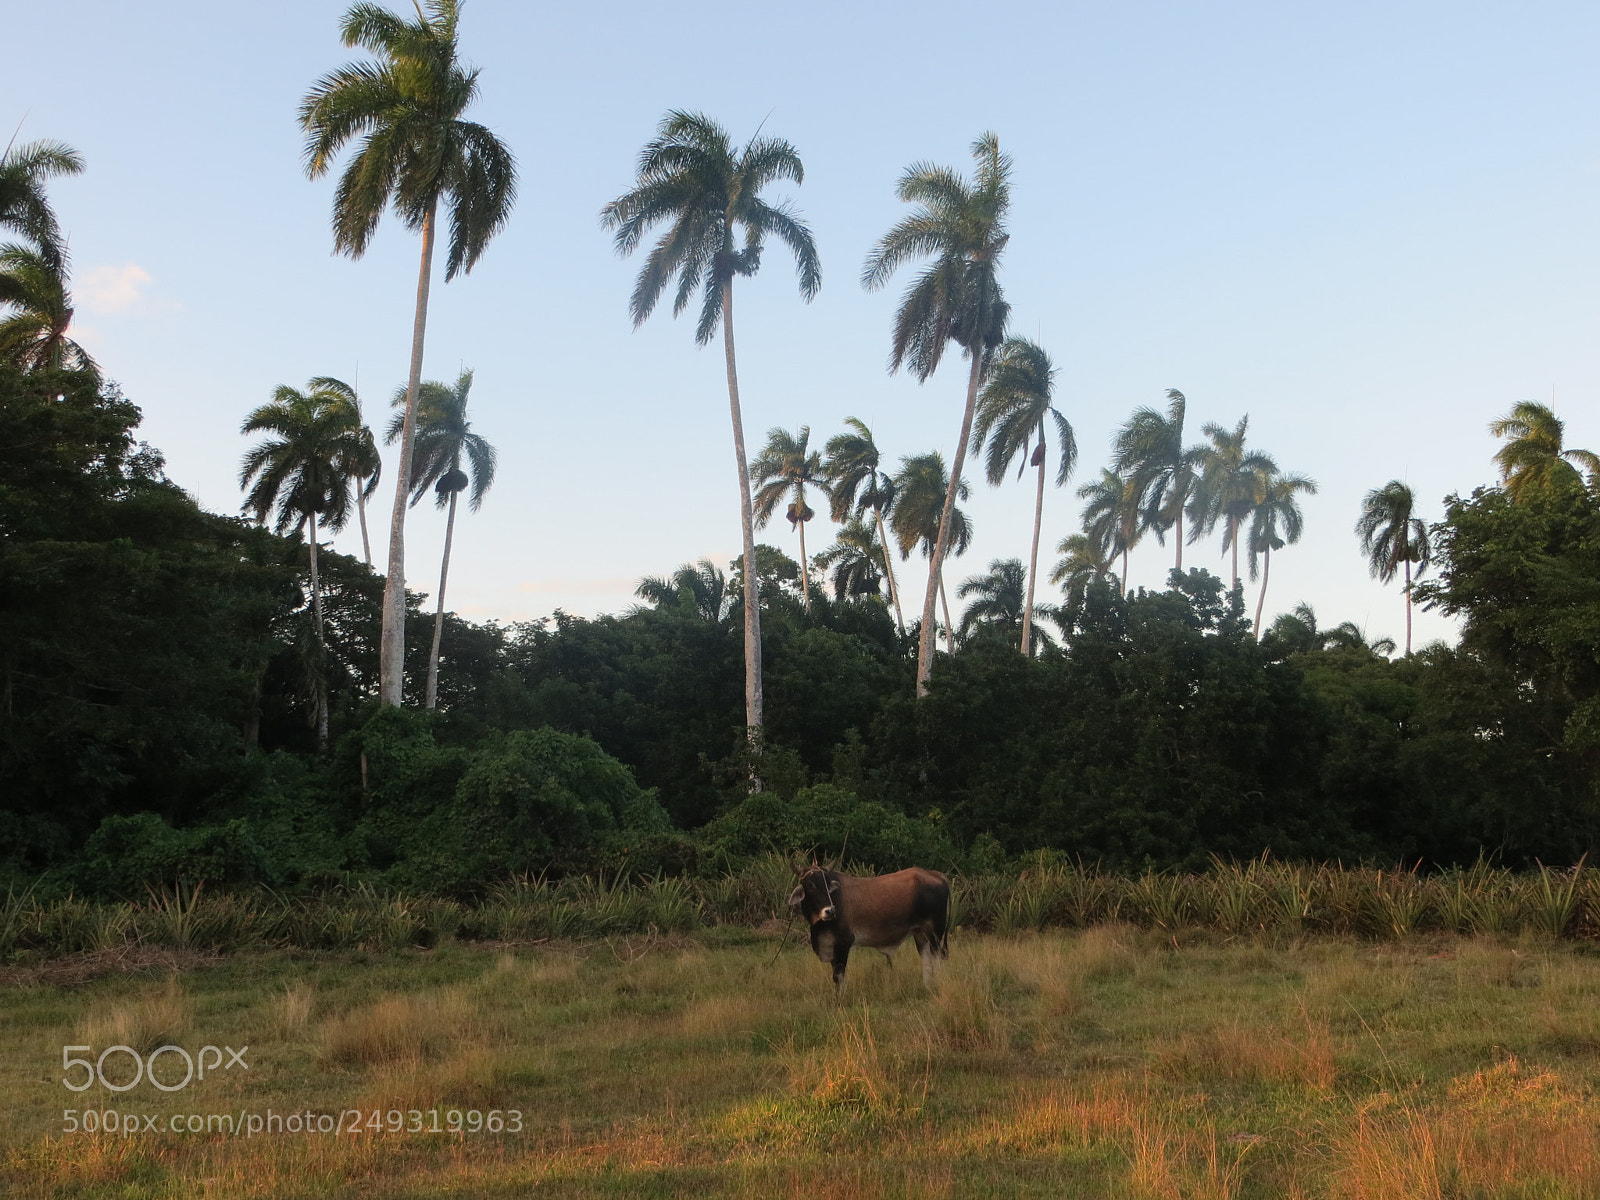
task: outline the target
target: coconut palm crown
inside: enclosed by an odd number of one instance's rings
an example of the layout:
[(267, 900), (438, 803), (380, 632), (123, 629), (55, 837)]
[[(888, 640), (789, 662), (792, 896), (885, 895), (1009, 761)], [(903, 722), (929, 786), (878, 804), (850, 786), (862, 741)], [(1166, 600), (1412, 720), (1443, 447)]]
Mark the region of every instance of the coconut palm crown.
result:
[(987, 574), (968, 578), (957, 589), (959, 599), (971, 599), (961, 618), (960, 637), (964, 642), (978, 626), (996, 626), (1019, 634), (1025, 624), (1030, 630), (1029, 654), (1054, 644), (1054, 639), (1036, 622), (1050, 614), (1042, 607), (1032, 614), (1035, 620), (1027, 623), (1025, 607), (1025, 567), (1019, 558), (992, 560)]
[(1199, 447), (1196, 457), (1200, 475), (1194, 494), (1186, 509), (1192, 524), (1189, 540), (1194, 541), (1221, 526), (1223, 533), (1221, 550), (1232, 553), (1232, 586), (1239, 586), (1239, 550), (1240, 532), (1262, 497), (1266, 479), (1278, 470), (1270, 455), (1245, 448), (1249, 418), (1247, 414), (1230, 430), (1216, 423), (1207, 423), (1201, 430), (1210, 442)]
[(1490, 432), (1507, 443), (1493, 456), (1503, 478), (1506, 491), (1514, 501), (1521, 502), (1534, 493), (1583, 485), (1578, 467), (1588, 474), (1591, 485), (1600, 480), (1600, 457), (1588, 450), (1564, 448), (1564, 424), (1548, 406), (1531, 401), (1522, 401), (1508, 415), (1491, 423)]
[(1299, 475), (1283, 475), (1273, 471), (1266, 477), (1259, 502), (1253, 510), (1248, 538), (1248, 566), (1250, 579), (1254, 582), (1260, 569), (1261, 585), (1254, 621), (1254, 633), (1260, 636), (1264, 600), (1270, 573), (1271, 554), (1275, 551), (1298, 542), (1302, 534), (1304, 521), (1297, 497), (1302, 494), (1316, 494), (1317, 484), (1309, 478)]
[(998, 487), (1014, 461), (1018, 464), (1018, 479), (1030, 464), (1037, 469), (1036, 501), (1025, 601), (1021, 608), (1020, 646), (1025, 656), (1031, 654), (1034, 641), (1031, 635), (1043, 509), (1047, 452), (1047, 426), (1053, 425), (1059, 446), (1055, 485), (1065, 485), (1076, 463), (1077, 447), (1071, 423), (1053, 404), (1055, 369), (1047, 352), (1031, 340), (1014, 336), (1003, 343), (990, 367), (978, 405), (973, 436), (978, 447), (987, 444), (986, 471), (989, 483)]
[(44, 267), (57, 275), (65, 274), (66, 250), (56, 217), (44, 190), (45, 183), (50, 177), (80, 174), (84, 169), (84, 161), (77, 151), (61, 142), (41, 140), (8, 147), (0, 157), (0, 230), (18, 236), (31, 243)]
[(1202, 451), (1200, 447), (1184, 447), (1186, 399), (1182, 391), (1167, 389), (1167, 412), (1140, 406), (1118, 432), (1114, 441), (1113, 469), (1132, 480), (1143, 511), (1142, 521), (1163, 545), (1167, 529), (1175, 530), (1175, 570), (1182, 571), (1185, 507), (1190, 503), (1199, 479)]
[(854, 514), (863, 515), (870, 510), (874, 515), (891, 601), (895, 610), (897, 626), (903, 635), (904, 628), (897, 583), (888, 553), (888, 536), (884, 515), (892, 510), (896, 496), (893, 479), (882, 469), (880, 452), (869, 427), (855, 416), (845, 419), (846, 430), (826, 442), (824, 469), (829, 482), (832, 520), (843, 523)]
[(827, 499), (829, 487), (819, 451), (809, 449), (810, 427), (802, 426), (795, 435), (778, 426), (769, 430), (767, 444), (751, 465), (751, 471), (757, 490), (753, 499), (753, 512), (756, 528), (762, 528), (769, 522), (777, 506), (786, 496), (790, 498), (785, 513), (792, 529), (799, 529), (801, 578), (805, 607), (810, 608), (809, 575), (805, 545), (805, 526), (816, 514), (806, 501), (806, 487), (816, 488)]
[(1432, 547), (1426, 523), (1414, 515), (1415, 493), (1401, 479), (1392, 481), (1367, 493), (1355, 528), (1372, 575), (1383, 583), (1390, 583), (1403, 567), (1406, 610), (1406, 656), (1411, 655), (1412, 587), (1414, 580), (1424, 574), (1431, 560)]
[(98, 373), (93, 357), (69, 335), (75, 311), (61, 271), (51, 265), (41, 252), (18, 244), (0, 245), (0, 304), (10, 305), (13, 311), (0, 316), (0, 360), (27, 372), (62, 369)]

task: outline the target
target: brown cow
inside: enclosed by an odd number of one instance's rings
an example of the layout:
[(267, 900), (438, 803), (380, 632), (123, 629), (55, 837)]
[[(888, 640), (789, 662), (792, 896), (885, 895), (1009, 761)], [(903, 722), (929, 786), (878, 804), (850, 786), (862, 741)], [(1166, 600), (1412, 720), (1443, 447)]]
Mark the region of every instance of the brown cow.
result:
[(856, 945), (878, 949), (892, 965), (893, 953), (910, 936), (922, 958), (924, 982), (932, 982), (935, 956), (948, 957), (947, 930), (950, 889), (947, 878), (938, 872), (915, 867), (878, 877), (855, 877), (813, 863), (809, 868), (791, 867), (799, 879), (789, 898), (790, 906), (799, 906), (809, 923), (812, 947), (821, 962), (831, 965), (837, 995), (842, 996), (847, 962), (851, 948)]

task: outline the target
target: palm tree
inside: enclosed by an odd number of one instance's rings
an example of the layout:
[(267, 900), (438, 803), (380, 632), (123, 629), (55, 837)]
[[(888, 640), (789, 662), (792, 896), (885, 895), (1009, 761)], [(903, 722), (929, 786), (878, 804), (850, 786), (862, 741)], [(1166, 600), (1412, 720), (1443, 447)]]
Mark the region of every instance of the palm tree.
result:
[(306, 173), (314, 180), (329, 171), (335, 158), (352, 139), (361, 139), (336, 188), (333, 215), (335, 250), (359, 259), (368, 247), (385, 209), (392, 205), (402, 224), (421, 235), (421, 260), (385, 582), (380, 658), (380, 701), (395, 706), (402, 701), (405, 636), (404, 524), (408, 497), (435, 239), (441, 204), (448, 210), (450, 230), (445, 281), (470, 271), (493, 236), (506, 224), (516, 193), (516, 167), (510, 151), (487, 127), (461, 118), (478, 93), (478, 70), (463, 67), (457, 59), (459, 0), (416, 0), (417, 20), (407, 20), (373, 3), (354, 4), (340, 23), (344, 46), (368, 50), (376, 61), (349, 64), (319, 79), (302, 101), (298, 120), (307, 137), (304, 152)]
[(94, 360), (77, 342), (68, 336), (75, 311), (61, 271), (39, 252), (17, 244), (0, 245), (0, 303), (8, 304), (16, 310), (0, 318), (0, 359), (26, 372), (50, 370), (98, 371)]
[[(811, 232), (786, 203), (770, 204), (761, 198), (763, 188), (782, 179), (802, 183), (804, 168), (792, 144), (780, 139), (755, 136), (736, 152), (726, 131), (704, 115), (673, 111), (664, 116), (656, 136), (639, 155), (636, 186), (602, 210), (602, 224), (614, 231), (617, 252), (631, 255), (654, 225), (671, 222), (649, 255), (630, 296), (630, 313), (636, 328), (648, 318), (675, 275), (674, 316), (682, 313), (698, 291), (702, 293), (696, 343), (707, 345), (721, 319), (735, 456), (740, 490), (743, 561), (755, 563), (754, 520), (737, 376), (733, 318), (733, 279), (757, 272), (765, 238), (770, 234), (785, 242), (795, 257), (801, 297), (809, 303), (820, 287), (820, 266)], [(746, 683), (746, 721), (752, 744), (758, 744), (763, 717), (758, 579), (753, 570), (743, 591)]]
[[(445, 595), (458, 495), (470, 486), (469, 508), (476, 513), (495, 476), (497, 453), (491, 443), (472, 430), (466, 414), (473, 377), (473, 371), (463, 369), (453, 387), (431, 380), (420, 387), (416, 416), (411, 505), (415, 506), (431, 487), (436, 494), (436, 506), (448, 512), (424, 703), (426, 709), (436, 708), (438, 665), (443, 623)], [(386, 445), (403, 438), (408, 389), (398, 389), (392, 402), (397, 410), (386, 433)]]
[[(1412, 583), (1426, 571), (1431, 558), (1431, 544), (1426, 524), (1414, 515), (1415, 497), (1413, 490), (1401, 480), (1392, 480), (1383, 487), (1367, 492), (1355, 529), (1368, 560), (1370, 573), (1381, 582), (1390, 583), (1403, 565), (1405, 582), (1406, 626), (1405, 654), (1408, 658), (1412, 652)], [(1412, 563), (1418, 564), (1414, 576)]]
[(640, 581), (635, 594), (660, 609), (671, 607), (685, 607), (700, 619), (713, 624), (719, 623), (728, 616), (729, 589), (726, 578), (708, 559), (702, 559), (696, 564), (684, 564), (669, 578), (647, 576)]
[(1222, 551), (1232, 551), (1232, 587), (1239, 587), (1238, 546), (1240, 529), (1262, 499), (1265, 479), (1277, 471), (1276, 463), (1265, 453), (1244, 449), (1249, 417), (1245, 415), (1231, 431), (1215, 423), (1207, 423), (1202, 430), (1211, 444), (1199, 447), (1194, 458), (1201, 474), (1187, 509), (1192, 525), (1190, 541), (1211, 533), (1219, 524), (1223, 527)]
[(976, 625), (995, 625), (1011, 631), (1030, 630), (1027, 652), (1030, 656), (1039, 649), (1053, 645), (1053, 640), (1043, 628), (1027, 619), (1031, 615), (1040, 618), (1049, 616), (1043, 605), (1030, 615), (1025, 605), (1025, 586), (1028, 581), (1022, 560), (1012, 558), (992, 560), (987, 574), (969, 578), (958, 587), (958, 599), (974, 598), (964, 612), (960, 628), (960, 636), (964, 642)]
[(970, 359), (967, 393), (932, 559), (920, 630), (916, 687), (919, 698), (927, 694), (933, 659), (935, 594), (956, 527), (953, 517), (983, 372), (993, 351), (1001, 345), (1009, 312), (997, 278), (999, 260), (1007, 240), (1010, 158), (1000, 152), (996, 134), (986, 133), (972, 144), (976, 175), (970, 183), (950, 169), (926, 163), (912, 164), (897, 183), (898, 198), (917, 207), (883, 237), (866, 261), (862, 281), (870, 291), (883, 287), (902, 264), (931, 256), (932, 260), (906, 291), (895, 317), (890, 362), (892, 373), (904, 365), (923, 383), (935, 373), (948, 342), (954, 341)]
[(356, 437), (351, 441), (347, 459), (342, 465), (352, 481), (357, 503), (358, 521), (362, 539), (364, 563), (370, 568), (372, 563), (365, 509), (366, 502), (376, 491), (381, 475), (381, 458), (373, 431), (366, 423), (356, 388), (336, 378), (323, 376), (310, 380), (310, 388), (339, 394), (353, 408), (358, 429)]
[(1299, 541), (1303, 528), (1303, 516), (1296, 498), (1299, 494), (1315, 494), (1318, 486), (1308, 477), (1296, 475), (1282, 475), (1272, 472), (1265, 480), (1260, 501), (1252, 514), (1248, 553), (1249, 573), (1252, 582), (1257, 578), (1258, 555), (1261, 561), (1261, 584), (1254, 624), (1254, 633), (1259, 640), (1265, 593), (1270, 575), (1271, 552)]
[(758, 489), (753, 499), (754, 527), (764, 528), (781, 500), (787, 495), (791, 497), (785, 513), (793, 529), (799, 528), (801, 579), (805, 608), (810, 611), (808, 558), (805, 543), (805, 526), (816, 514), (806, 501), (806, 487), (811, 486), (828, 496), (828, 486), (819, 452), (809, 449), (810, 428), (803, 425), (795, 436), (778, 426), (769, 430), (767, 444), (751, 465), (755, 485)]
[[(273, 516), (275, 532), (283, 536), (293, 527), (307, 531), (312, 602), (319, 656), (326, 642), (318, 560), (318, 526), (332, 533), (343, 528), (348, 518), (351, 480), (344, 467), (360, 434), (356, 416), (343, 395), (310, 385), (305, 393), (283, 384), (274, 390), (272, 401), (253, 410), (241, 425), (241, 434), (264, 433), (272, 435), (246, 452), (240, 472), (240, 486), (247, 491), (243, 509), (263, 525)], [(325, 688), (317, 687), (316, 714), (319, 749), (327, 747), (328, 709)]]
[(848, 430), (829, 439), (826, 445), (824, 470), (830, 484), (831, 516), (834, 521), (844, 524), (852, 512), (860, 515), (870, 508), (874, 515), (890, 597), (895, 611), (897, 626), (903, 636), (904, 626), (897, 583), (888, 551), (888, 538), (884, 514), (892, 509), (895, 499), (893, 479), (881, 470), (880, 455), (869, 427), (858, 418), (849, 417), (844, 420)]
[(32, 244), (44, 266), (57, 275), (65, 275), (66, 254), (56, 217), (45, 194), (44, 184), (50, 177), (80, 174), (84, 169), (84, 160), (75, 150), (61, 142), (37, 141), (8, 147), (0, 157), (0, 229), (16, 234)]
[[(998, 487), (1014, 461), (1018, 462), (1018, 478), (1029, 464), (1038, 470), (1034, 524), (1027, 578), (1027, 597), (1021, 609), (1020, 645), (1024, 656), (1030, 656), (1034, 642), (1031, 636), (1047, 458), (1046, 423), (1053, 423), (1061, 446), (1055, 481), (1057, 487), (1065, 485), (1076, 463), (1077, 449), (1073, 430), (1067, 419), (1051, 404), (1055, 370), (1046, 351), (1028, 339), (1013, 337), (1004, 342), (992, 365), (978, 405), (974, 438), (978, 447), (987, 442), (986, 471), (990, 484)], [(1036, 443), (1030, 457), (1027, 452), (1030, 443)]]
[(1319, 627), (1315, 613), (1310, 605), (1303, 602), (1296, 605), (1292, 612), (1279, 615), (1269, 631), (1292, 649), (1307, 650), (1357, 649), (1385, 656), (1392, 654), (1396, 647), (1392, 639), (1381, 637), (1368, 641), (1363, 630), (1353, 622), (1345, 621), (1334, 627), (1325, 629)]
[(823, 572), (832, 571), (832, 583), (836, 599), (842, 601), (851, 596), (879, 596), (879, 586), (883, 577), (878, 568), (886, 559), (887, 550), (879, 538), (878, 529), (853, 515), (848, 517), (837, 534), (835, 544), (816, 556), (813, 564)]
[(1067, 609), (1081, 603), (1092, 580), (1108, 576), (1113, 559), (1108, 547), (1089, 534), (1079, 533), (1070, 535), (1059, 543), (1057, 551), (1061, 556), (1052, 572), (1051, 582), (1063, 589)]
[(1133, 481), (1108, 468), (1102, 468), (1100, 478), (1079, 487), (1077, 495), (1087, 501), (1083, 511), (1084, 534), (1096, 554), (1110, 561), (1120, 556), (1123, 561), (1119, 581), (1119, 591), (1126, 591), (1128, 551), (1139, 541), (1143, 531), (1138, 494)]
[[(940, 569), (936, 565), (936, 553), (945, 525), (945, 514), (949, 514), (950, 537), (942, 539), (948, 550), (958, 556), (965, 553), (973, 536), (971, 524), (963, 511), (944, 504), (952, 489), (942, 456), (935, 451), (919, 455), (901, 457), (901, 469), (893, 479), (896, 497), (889, 523), (904, 561), (918, 544), (930, 562), (931, 591), (938, 595), (944, 611), (947, 647), (953, 646), (954, 627), (951, 622)], [(963, 479), (954, 490), (958, 499), (969, 499), (970, 489)], [(933, 622), (932, 612), (924, 612), (924, 622)]]
[(1563, 448), (1564, 424), (1549, 407), (1532, 401), (1522, 401), (1508, 415), (1491, 423), (1491, 434), (1508, 441), (1493, 457), (1500, 468), (1506, 491), (1514, 501), (1520, 502), (1534, 492), (1582, 485), (1582, 481), (1575, 463), (1582, 467), (1593, 485), (1600, 477), (1600, 457), (1588, 450)]
[(1176, 553), (1174, 569), (1181, 572), (1184, 540), (1184, 510), (1192, 498), (1197, 482), (1200, 447), (1184, 447), (1186, 397), (1177, 389), (1167, 389), (1167, 413), (1146, 406), (1137, 409), (1115, 437), (1114, 470), (1132, 479), (1143, 510), (1143, 522), (1163, 544), (1166, 530), (1174, 529)]

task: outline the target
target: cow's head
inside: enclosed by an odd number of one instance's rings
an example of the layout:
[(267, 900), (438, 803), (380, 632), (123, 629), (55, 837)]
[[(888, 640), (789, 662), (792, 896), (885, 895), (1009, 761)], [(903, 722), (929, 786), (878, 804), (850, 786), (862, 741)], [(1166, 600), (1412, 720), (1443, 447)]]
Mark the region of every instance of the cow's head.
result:
[(788, 899), (789, 906), (798, 906), (810, 925), (835, 920), (839, 915), (837, 904), (839, 892), (838, 874), (815, 863), (804, 869), (792, 864), (792, 869), (798, 878), (797, 884)]

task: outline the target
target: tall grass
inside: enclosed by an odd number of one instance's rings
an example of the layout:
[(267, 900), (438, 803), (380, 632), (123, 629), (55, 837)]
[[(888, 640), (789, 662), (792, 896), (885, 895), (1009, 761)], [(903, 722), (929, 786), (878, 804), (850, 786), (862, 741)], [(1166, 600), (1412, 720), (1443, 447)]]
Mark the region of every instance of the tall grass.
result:
[[(473, 904), (361, 886), (313, 897), (288, 898), (266, 891), (222, 891), (199, 886), (153, 891), (139, 903), (97, 903), (73, 896), (42, 901), (29, 891), (0, 897), (0, 961), (145, 946), (202, 953), (271, 946), (324, 950), (428, 947), (449, 939), (516, 942), (686, 933), (708, 925), (756, 926), (791, 915), (785, 900), (793, 882), (787, 860), (774, 855), (714, 878), (593, 876), (521, 876), (502, 882)], [(1047, 929), (1079, 929), (1122, 922), (1171, 935), (1204, 930), (1226, 935), (1325, 933), (1385, 940), (1426, 932), (1592, 939), (1600, 936), (1600, 875), (1586, 867), (1519, 873), (1485, 864), (1426, 875), (1413, 868), (1377, 869), (1284, 863), (1265, 858), (1241, 864), (1218, 861), (1204, 873), (1150, 872), (1132, 876), (1040, 860), (1018, 872), (955, 878), (951, 918), (954, 927), (1016, 935)]]

